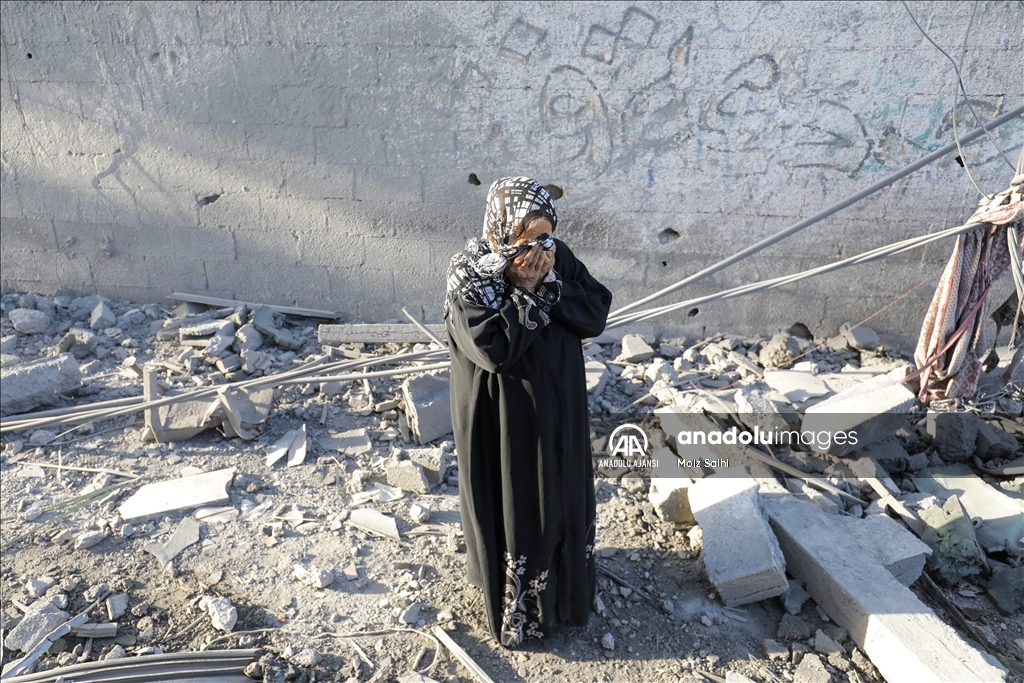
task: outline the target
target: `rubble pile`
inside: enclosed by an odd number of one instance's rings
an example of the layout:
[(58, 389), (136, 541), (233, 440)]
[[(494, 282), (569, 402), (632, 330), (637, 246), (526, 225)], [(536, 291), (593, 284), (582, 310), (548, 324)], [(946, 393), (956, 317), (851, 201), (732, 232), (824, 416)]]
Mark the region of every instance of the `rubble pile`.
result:
[[(995, 387), (967, 411), (923, 410), (901, 382), (912, 368), (865, 326), (848, 325), (825, 344), (801, 324), (767, 338), (659, 339), (651, 326), (613, 330), (584, 344), (596, 456), (612, 452), (605, 424), (642, 422), (653, 458), (684, 456), (676, 436), (685, 426), (795, 429), (842, 413), (868, 437), (855, 448), (707, 446), (715, 466), (696, 465), (664, 479), (641, 467), (597, 467), (599, 580), (593, 618), (585, 632), (559, 636), (543, 651), (508, 652), (488, 642), (477, 591), (467, 586), (446, 372), (433, 366), (444, 351), (416, 330), (393, 334), (397, 324), (377, 326), (365, 341), (325, 342), (329, 326), (262, 306), (138, 305), (61, 293), (51, 298), (4, 290), (1, 302), (4, 431), (0, 484), (3, 519), (3, 666), (27, 671), (201, 649), (253, 648), (246, 674), (258, 680), (447, 680), (480, 666), (498, 680), (601, 679), (880, 681), (928, 649), (927, 636), (962, 642), (952, 626), (989, 653), (965, 643), (958, 655), (974, 673), (1012, 668), (1024, 655), (1024, 632), (1005, 618), (1021, 608), (1022, 394), (1019, 385)], [(882, 614), (879, 600), (921, 613), (916, 642)], [(857, 592), (868, 579), (876, 593)], [(400, 365), (406, 375), (381, 376)], [(346, 380), (340, 371), (369, 374)]]

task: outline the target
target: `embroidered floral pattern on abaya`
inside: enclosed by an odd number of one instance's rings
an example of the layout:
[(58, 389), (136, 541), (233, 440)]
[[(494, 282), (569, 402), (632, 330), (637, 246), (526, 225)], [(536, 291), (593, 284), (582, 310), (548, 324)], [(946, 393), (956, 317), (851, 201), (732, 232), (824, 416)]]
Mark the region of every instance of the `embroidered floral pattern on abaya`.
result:
[(504, 605), (501, 633), (502, 643), (507, 646), (520, 645), (525, 637), (542, 639), (544, 635), (540, 628), (542, 613), (540, 602), (540, 593), (546, 589), (548, 570), (541, 571), (528, 585), (524, 591), (521, 578), (526, 572), (526, 557), (521, 555), (518, 560), (514, 560), (511, 553), (506, 552), (506, 579)]

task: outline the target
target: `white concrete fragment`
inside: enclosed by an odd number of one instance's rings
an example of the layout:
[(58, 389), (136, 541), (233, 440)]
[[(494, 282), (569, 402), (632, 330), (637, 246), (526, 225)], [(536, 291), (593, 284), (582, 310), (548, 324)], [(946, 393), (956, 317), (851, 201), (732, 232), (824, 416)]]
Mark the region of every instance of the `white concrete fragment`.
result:
[(452, 428), (450, 405), (450, 386), (447, 379), (433, 375), (424, 375), (416, 378), (406, 379), (402, 384), (402, 390), (405, 400), (405, 412), (410, 429), (417, 443), (426, 444), (451, 432)]
[(94, 307), (90, 315), (90, 327), (95, 330), (102, 330), (110, 328), (115, 324), (117, 320), (116, 316), (105, 301), (100, 300)]
[(29, 607), (28, 611), (21, 620), (8, 634), (4, 640), (4, 646), (7, 650), (28, 652), (50, 632), (68, 620), (69, 614), (57, 608), (48, 601), (38, 601)]
[(51, 323), (51, 318), (40, 310), (19, 308), (10, 311), (8, 315), (9, 319), (15, 330), (24, 334), (31, 335), (45, 333)]
[(672, 478), (652, 477), (648, 498), (658, 516), (666, 521), (678, 524), (687, 523), (692, 523), (694, 519), (688, 500), (688, 490), (694, 481), (688, 477)]
[(233, 628), (237, 621), (237, 610), (228, 599), (223, 597), (203, 596), (198, 605), (200, 609), (210, 615), (212, 625), (219, 630), (230, 632)]
[(293, 569), (292, 578), (304, 584), (312, 587), (316, 589), (322, 589), (327, 587), (334, 581), (334, 575), (333, 571), (320, 568), (314, 565), (307, 566), (301, 565), (296, 565)]
[(0, 414), (14, 414), (30, 411), (39, 406), (56, 403), (59, 399), (59, 394), (65, 394), (77, 390), (81, 386), (82, 376), (78, 362), (71, 354), (63, 354), (56, 356), (43, 358), (0, 368)]
[(727, 606), (737, 606), (784, 594), (789, 587), (785, 576), (786, 562), (761, 507), (756, 481), (743, 473), (723, 472), (698, 481), (688, 489), (688, 499), (693, 516), (703, 531), (703, 556), (708, 576)]
[(879, 335), (872, 329), (863, 325), (854, 327), (852, 323), (846, 323), (838, 329), (851, 347), (864, 350), (871, 350), (877, 348), (880, 343)]
[(622, 350), (617, 360), (621, 362), (634, 363), (641, 362), (654, 356), (654, 349), (638, 335), (634, 334), (627, 334), (622, 339)]
[(596, 360), (592, 360), (585, 363), (586, 383), (588, 393), (599, 395), (606, 384), (609, 377), (609, 373), (604, 363)]
[(149, 484), (142, 487), (118, 508), (119, 514), (124, 521), (146, 518), (167, 512), (223, 502), (228, 500), (227, 488), (232, 481), (236, 468), (232, 467), (202, 474)]

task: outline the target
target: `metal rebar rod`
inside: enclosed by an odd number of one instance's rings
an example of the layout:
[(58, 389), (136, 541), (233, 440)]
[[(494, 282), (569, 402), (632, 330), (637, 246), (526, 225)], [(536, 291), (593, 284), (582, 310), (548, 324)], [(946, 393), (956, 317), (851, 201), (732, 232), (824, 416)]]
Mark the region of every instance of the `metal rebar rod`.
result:
[[(615, 311), (609, 317), (609, 323), (616, 322), (625, 312), (636, 308), (719, 271), (790, 236), (816, 223), (878, 191), (957, 149), (955, 141), (935, 151), (864, 189), (832, 205), (816, 214), (750, 246), (674, 284)], [(994, 129), (1024, 114), (1024, 104), (994, 119), (985, 126), (977, 128), (959, 138), (961, 146), (986, 133), (986, 128)]]

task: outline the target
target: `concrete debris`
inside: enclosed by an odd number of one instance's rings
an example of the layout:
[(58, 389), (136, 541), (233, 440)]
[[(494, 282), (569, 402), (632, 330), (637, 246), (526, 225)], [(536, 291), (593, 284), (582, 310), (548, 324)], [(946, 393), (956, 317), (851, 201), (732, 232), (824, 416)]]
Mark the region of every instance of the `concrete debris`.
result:
[(109, 621), (115, 621), (125, 614), (128, 608), (129, 602), (129, 595), (122, 593), (107, 597), (105, 601), (105, 606)]
[(787, 332), (781, 332), (776, 334), (766, 343), (762, 346), (757, 359), (764, 368), (769, 369), (784, 365), (800, 354), (801, 350), (798, 339)]
[[(961, 639), (955, 631), (943, 622), (878, 561), (875, 530), (861, 529), (858, 536), (838, 534), (832, 526), (842, 517), (827, 515), (809, 503), (781, 496), (773, 496), (765, 502), (771, 522), (787, 560), (787, 567), (793, 576), (803, 582), (815, 600), (831, 618), (844, 627), (888, 681), (995, 681), (1004, 679), (1004, 671), (987, 660), (983, 654)], [(836, 537), (844, 537), (844, 543), (835, 543)], [(905, 531), (910, 540), (920, 543)]]
[(781, 597), (785, 609), (789, 615), (798, 615), (801, 611), (804, 604), (811, 596), (807, 591), (803, 589), (801, 582), (795, 579), (788, 579), (788, 591)]
[(249, 351), (253, 351), (259, 349), (263, 344), (263, 337), (255, 328), (248, 324), (244, 324), (234, 332), (234, 342), (233, 347), (236, 352)]
[[(318, 328), (318, 340), (321, 345), (334, 345), (353, 343), (427, 343), (433, 340), (416, 325), (411, 323), (397, 323), (367, 324), (359, 323), (357, 324), (321, 324)], [(445, 324), (426, 324), (426, 328), (439, 339), (446, 339), (447, 332)]]
[(412, 521), (419, 524), (426, 524), (430, 519), (430, 510), (424, 506), (418, 504), (414, 504), (410, 507), (409, 516)]
[(850, 346), (856, 349), (869, 350), (875, 350), (880, 344), (880, 339), (877, 333), (872, 329), (863, 325), (855, 326), (851, 323), (846, 323), (839, 327), (840, 335), (841, 333)]
[(4, 388), (0, 395), (0, 414), (6, 415), (27, 412), (40, 406), (54, 404), (60, 399), (60, 395), (77, 391), (82, 385), (82, 376), (79, 364), (73, 355), (65, 353), (54, 357), (41, 358), (11, 366), (4, 366), (0, 371), (0, 384)]
[(877, 376), (858, 385), (842, 391), (808, 408), (805, 412), (800, 429), (814, 433), (822, 431), (856, 433), (857, 443), (850, 443), (850, 439), (830, 439), (827, 449), (817, 444), (819, 450), (835, 456), (846, 456), (861, 448), (893, 435), (906, 424), (908, 412), (918, 403), (915, 394), (898, 382), (906, 371), (898, 369), (891, 373)]
[[(691, 478), (652, 478), (648, 498), (658, 516), (665, 521), (678, 524), (693, 523), (694, 519), (688, 499), (688, 491), (693, 482)], [(659, 457), (656, 453), (655, 458)]]
[(766, 370), (763, 377), (764, 382), (774, 390), (785, 396), (787, 400), (794, 404), (803, 404), (813, 399), (827, 396), (832, 393), (831, 389), (820, 379), (811, 373), (792, 370)]
[(419, 465), (430, 485), (438, 485), (445, 481), (450, 461), (450, 456), (440, 448), (410, 448), (405, 452), (409, 460)]
[(70, 615), (54, 606), (49, 601), (38, 601), (31, 606), (17, 625), (9, 632), (4, 640), (4, 647), (13, 651), (29, 652), (34, 646), (56, 628), (68, 620)]
[(794, 683), (831, 683), (832, 677), (819, 657), (813, 654), (806, 654), (800, 662), (793, 676)]
[(628, 334), (622, 337), (622, 350), (616, 361), (623, 363), (638, 363), (649, 359), (654, 356), (654, 350), (645, 340), (638, 335), (634, 334)]
[(614, 636), (610, 633), (605, 633), (601, 638), (600, 642), (602, 647), (606, 650), (610, 651), (615, 649), (615, 641)]
[(376, 535), (396, 541), (400, 541), (397, 525), (393, 517), (388, 516), (370, 508), (358, 508), (351, 510), (349, 517), (349, 523), (362, 530)]
[(143, 519), (169, 512), (224, 502), (228, 500), (227, 488), (233, 479), (236, 468), (232, 467), (201, 474), (149, 484), (142, 487), (117, 509), (123, 521)]
[(317, 441), (326, 449), (335, 450), (346, 456), (355, 457), (372, 452), (373, 446), (366, 429), (360, 428), (339, 432), (331, 432), (326, 435), (317, 437)]
[(628, 325), (620, 326), (605, 331), (600, 335), (588, 341), (600, 344), (610, 344), (621, 343), (626, 336), (632, 335), (640, 337), (646, 344), (653, 345), (656, 341), (657, 336), (655, 326), (647, 324), (632, 324)]
[(420, 618), (420, 613), (423, 607), (422, 603), (416, 602), (405, 608), (399, 617), (399, 621), (404, 624), (411, 625), (416, 625)]
[(925, 423), (928, 435), (932, 437), (933, 444), (945, 460), (952, 462), (963, 462), (969, 460), (974, 453), (977, 439), (980, 420), (977, 416), (970, 412), (957, 411), (953, 412), (939, 412), (929, 411)]
[(784, 416), (782, 407), (777, 402), (770, 399), (764, 392), (751, 388), (743, 388), (737, 390), (733, 396), (737, 409), (737, 416), (748, 428), (752, 429), (756, 426), (762, 431), (769, 432), (777, 430), (782, 431), (789, 430), (792, 424), (796, 424), (799, 419), (798, 414), (790, 408)]
[(76, 550), (92, 548), (106, 538), (106, 534), (102, 531), (93, 530), (85, 532), (77, 536), (74, 541), (73, 548)]
[(600, 395), (604, 388), (610, 375), (605, 364), (596, 360), (592, 360), (585, 363), (586, 382), (587, 392), (596, 395)]
[(986, 553), (1006, 552), (1015, 558), (1024, 555), (1024, 500), (1009, 496), (985, 482), (971, 471), (966, 465), (952, 465), (945, 467), (921, 470), (913, 481), (919, 492), (931, 494), (944, 499), (951, 495), (956, 495), (970, 520), (980, 519), (982, 523), (975, 530), (977, 540)]
[(417, 443), (423, 445), (452, 432), (450, 401), (450, 386), (447, 379), (434, 375), (423, 375), (418, 377), (403, 380), (402, 391), (405, 402), (405, 412), (409, 427)]
[(204, 612), (209, 614), (213, 627), (221, 631), (230, 632), (234, 627), (237, 621), (237, 610), (227, 598), (203, 595), (198, 604), (199, 609)]
[(293, 570), (292, 578), (315, 589), (324, 589), (331, 585), (334, 580), (334, 575), (333, 571), (320, 568), (314, 565), (307, 566), (301, 565), (296, 565)]
[(299, 430), (295, 429), (287, 432), (277, 441), (267, 449), (266, 462), (266, 467), (271, 467), (277, 462), (288, 454), (297, 438), (299, 434)]
[(417, 463), (405, 460), (388, 464), (386, 468), (387, 480), (389, 484), (407, 492), (424, 494), (430, 492), (430, 484), (427, 480), (422, 467)]
[(957, 496), (952, 494), (941, 507), (936, 505), (921, 511), (919, 517), (927, 526), (920, 538), (934, 550), (928, 561), (929, 568), (935, 571), (947, 584), (954, 585), (967, 576), (981, 573), (987, 566), (985, 555), (978, 543), (971, 520), (966, 515)]
[(101, 300), (92, 310), (90, 316), (90, 327), (94, 330), (104, 330), (113, 327), (117, 321), (117, 317), (106, 302)]
[(782, 594), (789, 588), (785, 575), (786, 564), (784, 557), (763, 513), (756, 483), (752, 478), (739, 475), (718, 474), (712, 477), (699, 480), (688, 489), (688, 497), (693, 516), (703, 530), (703, 557), (708, 576), (726, 605), (731, 607), (746, 604)]
[(780, 644), (775, 640), (771, 638), (762, 640), (762, 652), (771, 660), (786, 660), (789, 656), (789, 652), (787, 648)]
[(1024, 450), (1020, 442), (1012, 435), (986, 421), (979, 420), (975, 445), (974, 455), (986, 462), (996, 459), (1009, 459), (1013, 458)]
[(143, 546), (143, 550), (153, 555), (164, 567), (186, 548), (200, 541), (200, 524), (198, 520), (187, 517), (181, 521), (173, 534), (165, 544), (153, 543)]
[(26, 335), (42, 334), (48, 329), (51, 323), (50, 317), (41, 311), (33, 309), (18, 308), (10, 311), (8, 317), (15, 330)]
[(262, 335), (273, 340), (276, 345), (284, 349), (297, 350), (302, 348), (303, 342), (282, 327), (285, 317), (268, 306), (260, 306), (252, 312), (251, 326)]

